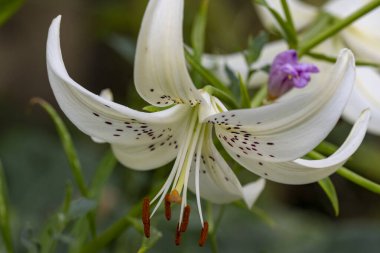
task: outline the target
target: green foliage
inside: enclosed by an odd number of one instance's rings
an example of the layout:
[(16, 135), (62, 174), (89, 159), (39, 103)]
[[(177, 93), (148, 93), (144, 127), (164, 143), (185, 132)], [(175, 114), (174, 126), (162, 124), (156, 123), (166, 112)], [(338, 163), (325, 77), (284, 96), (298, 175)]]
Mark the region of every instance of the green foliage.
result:
[(262, 50), (269, 39), (268, 34), (264, 32), (260, 32), (259, 35), (254, 38), (253, 37), (249, 37), (248, 42), (248, 46), (247, 50), (244, 55), (245, 56), (245, 60), (248, 66), (252, 64), (257, 61), (261, 54)]
[(24, 0), (0, 0), (0, 25), (4, 24), (22, 5), (24, 2)]
[(11, 253), (13, 252), (12, 233), (11, 235), (9, 205), (7, 194), (7, 188), (5, 176), (2, 165), (1, 160), (0, 162), (0, 230), (3, 242), (7, 251), (7, 252)]
[(199, 10), (195, 18), (191, 35), (191, 39), (193, 50), (193, 54), (194, 58), (197, 62), (201, 62), (201, 57), (204, 51), (205, 43), (205, 33), (207, 21), (207, 16), (208, 8), (210, 0), (202, 0), (200, 9)]
[(329, 177), (328, 177), (318, 181), (319, 186), (323, 189), (323, 190), (327, 196), (331, 203), (334, 210), (336, 216), (340, 215), (339, 214), (339, 204), (338, 197), (336, 192), (335, 187), (333, 183)]

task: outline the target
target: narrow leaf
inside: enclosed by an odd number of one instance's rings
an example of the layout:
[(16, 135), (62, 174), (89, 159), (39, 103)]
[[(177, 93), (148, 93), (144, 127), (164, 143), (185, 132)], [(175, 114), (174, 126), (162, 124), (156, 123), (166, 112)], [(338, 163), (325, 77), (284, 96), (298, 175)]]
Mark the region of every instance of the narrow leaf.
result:
[(115, 157), (112, 152), (113, 151), (108, 151), (104, 156), (97, 169), (91, 183), (90, 190), (90, 194), (92, 198), (98, 199), (102, 188), (106, 183), (110, 176), (117, 163), (117, 161)]
[(1, 25), (6, 21), (21, 7), (24, 2), (24, 0), (1, 0), (0, 3), (0, 25)]
[(261, 54), (263, 48), (266, 43), (268, 42), (269, 38), (267, 33), (265, 32), (260, 32), (255, 38), (249, 37), (248, 42), (248, 46), (247, 50), (244, 55), (245, 56), (245, 60), (248, 66), (248, 68), (252, 64), (257, 61)]
[(329, 177), (325, 178), (325, 179), (318, 181), (319, 186), (321, 187), (327, 196), (331, 203), (334, 210), (336, 216), (340, 215), (339, 214), (339, 203), (336, 191), (334, 185)]
[(209, 3), (209, 0), (203, 0), (195, 18), (191, 35), (191, 39), (192, 43), (194, 59), (198, 62), (200, 62), (201, 58), (202, 55), (204, 51), (205, 37), (205, 33), (207, 21), (207, 15)]
[(241, 104), (241, 108), (249, 108), (251, 107), (251, 103), (249, 93), (247, 89), (247, 87), (241, 76), (239, 74), (240, 91)]
[(49, 115), (53, 121), (55, 125), (63, 146), (65, 152), (69, 162), (70, 166), (72, 172), (79, 189), (81, 193), (84, 197), (88, 197), (88, 192), (86, 184), (84, 178), (81, 166), (71, 137), (64, 123), (54, 108), (50, 104), (43, 100), (38, 98), (31, 99), (31, 104), (39, 104)]
[(185, 53), (186, 59), (187, 61), (190, 65), (199, 75), (203, 77), (208, 84), (216, 87), (217, 88), (226, 92), (229, 92), (229, 90), (212, 72), (205, 68), (195, 60), (193, 56), (186, 50), (185, 49)]
[(10, 253), (14, 252), (13, 248), (12, 237), (10, 222), (9, 207), (6, 180), (1, 161), (0, 162), (0, 230), (2, 237), (6, 250)]

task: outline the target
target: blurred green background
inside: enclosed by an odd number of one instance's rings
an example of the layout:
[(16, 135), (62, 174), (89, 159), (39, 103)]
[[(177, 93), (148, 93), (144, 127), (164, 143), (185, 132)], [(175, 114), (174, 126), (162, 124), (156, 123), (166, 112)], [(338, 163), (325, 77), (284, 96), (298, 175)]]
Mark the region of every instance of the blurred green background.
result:
[[(0, 154), (9, 188), (9, 198), (11, 205), (13, 234), (17, 252), (26, 252), (25, 241), (38, 233), (47, 217), (56, 211), (64, 196), (65, 185), (71, 178), (68, 164), (53, 124), (45, 112), (36, 106), (31, 106), (29, 102), (32, 97), (41, 97), (50, 102), (58, 109), (47, 79), (45, 56), (45, 46), (48, 28), (52, 19), (58, 15), (62, 14), (61, 41), (65, 63), (72, 78), (94, 93), (98, 93), (105, 88), (111, 88), (117, 101), (134, 108), (140, 108), (145, 104), (137, 96), (133, 86), (133, 49), (147, 0), (31, 0), (25, 2), (21, 7), (0, 29)], [(380, 196), (368, 192), (337, 176), (333, 176), (340, 200), (341, 212), (339, 217), (335, 217), (329, 202), (317, 184), (301, 186), (287, 186), (269, 182), (254, 212), (231, 205), (226, 207), (217, 240), (220, 252), (378, 252), (380, 245)], [(249, 35), (256, 35), (262, 28), (250, 0), (211, 0), (206, 43), (208, 52), (225, 53), (245, 49)], [(135, 172), (118, 165), (103, 192), (103, 197), (98, 212), (98, 223), (102, 229), (119, 217), (146, 195), (150, 184), (160, 184), (153, 180), (156, 172)], [(197, 245), (200, 226), (194, 211), (190, 229), (183, 237), (183, 243), (179, 248), (174, 245), (175, 224), (166, 222), (160, 213), (152, 220), (163, 233), (163, 237), (151, 252), (210, 252), (209, 243), (201, 250)], [(380, 181), (380, 138), (369, 135), (355, 157), (353, 169), (374, 180)], [(108, 150), (108, 146), (94, 143), (63, 117), (73, 135), (87, 178), (91, 177), (103, 154)], [(128, 230), (104, 252), (135, 252), (142, 238), (132, 230)], [(185, 27), (185, 41), (189, 41), (189, 34), (194, 16), (199, 5), (199, 0), (187, 0), (186, 4)], [(329, 138), (331, 142), (340, 144), (349, 131), (349, 125), (341, 121)], [(120, 46), (120, 35), (130, 41), (130, 48), (122, 47), (126, 54), (120, 55), (114, 48)], [(220, 207), (214, 207), (217, 214)], [(60, 252), (66, 252), (63, 245)], [(0, 253), (2, 248), (0, 238)]]

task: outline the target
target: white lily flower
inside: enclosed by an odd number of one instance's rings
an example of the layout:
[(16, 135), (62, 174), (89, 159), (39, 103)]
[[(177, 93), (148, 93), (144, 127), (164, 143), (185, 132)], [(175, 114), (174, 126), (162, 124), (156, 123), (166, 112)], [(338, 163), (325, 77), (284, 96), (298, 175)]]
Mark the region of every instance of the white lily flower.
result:
[[(182, 25), (184, 0), (151, 0), (148, 5), (139, 35), (135, 64), (135, 85), (140, 95), (149, 103), (158, 106), (176, 104), (168, 109), (155, 113), (139, 112), (91, 93), (71, 79), (66, 70), (62, 59), (59, 38), (60, 16), (53, 21), (49, 31), (47, 46), (47, 64), (49, 80), (55, 96), (61, 108), (68, 118), (83, 132), (99, 140), (110, 143), (118, 160), (127, 167), (139, 170), (148, 170), (157, 168), (175, 159), (174, 165), (163, 187), (151, 201), (144, 201), (143, 218), (146, 236), (149, 236), (150, 219), (164, 199), (166, 208), (172, 202), (181, 202), (181, 207), (177, 237), (183, 232), (182, 225), (188, 223), (190, 209), (187, 204), (187, 188), (191, 189), (196, 195), (198, 209), (202, 226), (200, 245), (204, 244), (207, 222), (203, 222), (200, 200), (200, 196), (215, 203), (225, 203), (243, 198), (248, 206), (252, 205), (264, 187), (265, 180), (261, 179), (243, 187), (214, 145), (212, 139), (213, 131), (230, 156), (249, 170), (264, 178), (287, 184), (303, 184), (317, 181), (331, 174), (345, 162), (359, 146), (364, 136), (369, 116), (368, 111), (362, 114), (344, 145), (332, 156), (324, 160), (310, 161), (299, 159), (322, 141), (329, 133), (339, 119), (353, 86), (355, 75), (354, 58), (349, 50), (343, 50), (326, 80), (316, 80), (308, 88), (287, 94), (273, 104), (255, 109), (228, 111), (218, 99), (201, 90), (196, 89), (187, 71), (183, 48)], [(157, 204), (149, 218), (149, 205), (158, 200)], [(167, 219), (171, 210), (166, 209)]]

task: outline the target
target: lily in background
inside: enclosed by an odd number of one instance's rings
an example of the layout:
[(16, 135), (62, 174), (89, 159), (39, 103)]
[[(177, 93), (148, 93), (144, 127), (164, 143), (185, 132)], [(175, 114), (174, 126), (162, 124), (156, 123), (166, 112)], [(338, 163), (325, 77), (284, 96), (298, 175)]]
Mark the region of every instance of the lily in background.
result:
[[(323, 54), (335, 57), (338, 55), (340, 49), (346, 45), (353, 49), (360, 59), (364, 59), (372, 61), (376, 63), (380, 63), (380, 50), (379, 43), (374, 43), (380, 40), (378, 29), (374, 27), (380, 24), (380, 9), (377, 9), (355, 22), (337, 36), (325, 42), (312, 51), (319, 52)], [(380, 75), (379, 70), (373, 67), (368, 67), (358, 66), (354, 90), (343, 113), (343, 118), (349, 122), (353, 123), (363, 110), (369, 108), (371, 111), (371, 119), (369, 124), (368, 131), (373, 134), (380, 135)], [(243, 52), (224, 55), (205, 55), (202, 60), (203, 65), (213, 70), (222, 80), (228, 81), (228, 78), (225, 72), (225, 66), (227, 66), (234, 72), (239, 73), (243, 76), (247, 76), (250, 69), (259, 69), (272, 63), (276, 55), (288, 49), (286, 41), (275, 41), (265, 45), (259, 58), (252, 66), (247, 66)], [(290, 1), (288, 3), (297, 29), (306, 28), (317, 16), (318, 9), (313, 6), (297, 1)], [(324, 5), (325, 10), (342, 18), (347, 16), (368, 2), (369, 1), (349, 1), (333, 0)], [(269, 19), (267, 17), (270, 13), (261, 5), (254, 6), (258, 9), (259, 16), (266, 19), (261, 21), (266, 27), (270, 29), (276, 26), (276, 22), (273, 18)], [(255, 73), (249, 81), (249, 85), (253, 87), (263, 84), (268, 83), (268, 74), (262, 71)], [(319, 67), (322, 75), (329, 67), (329, 63), (318, 60), (308, 57), (303, 57), (300, 62), (311, 62)], [(280, 0), (267, 0), (266, 2), (273, 8), (281, 14), (282, 10)], [(306, 17), (297, 10), (304, 9), (311, 13)], [(300, 21), (302, 26), (298, 25)]]
[[(195, 193), (199, 215), (202, 227), (199, 245), (203, 246), (207, 236), (208, 223), (203, 220), (200, 197), (215, 203), (227, 203), (241, 198), (250, 208), (264, 187), (264, 179), (243, 186), (212, 142), (214, 133), (229, 155), (239, 164), (263, 178), (286, 184), (304, 184), (317, 181), (335, 172), (358, 148), (365, 134), (369, 118), (369, 112), (365, 111), (358, 119), (350, 134), (338, 151), (328, 158), (321, 160), (305, 160), (300, 158), (310, 151), (326, 137), (338, 121), (352, 90), (355, 76), (354, 58), (349, 50), (341, 51), (336, 64), (332, 66), (328, 75), (314, 78), (306, 88), (291, 90), (272, 104), (258, 108), (228, 111), (219, 99), (202, 90), (197, 90), (188, 73), (184, 56), (182, 28), (184, 0), (150, 0), (144, 16), (138, 40), (135, 62), (135, 85), (140, 96), (152, 105), (159, 107), (169, 107), (155, 113), (147, 113), (136, 111), (102, 96), (95, 95), (78, 84), (70, 78), (63, 63), (60, 46), (59, 30), (61, 17), (57, 17), (50, 26), (47, 44), (47, 66), (50, 84), (61, 108), (66, 115), (80, 130), (99, 141), (110, 143), (114, 153), (118, 160), (128, 168), (145, 171), (158, 168), (173, 160), (174, 164), (163, 187), (152, 200), (144, 199), (142, 217), (145, 235), (150, 237), (150, 219), (162, 202), (165, 202), (165, 217), (171, 219), (171, 203), (177, 203), (181, 205), (176, 233), (176, 244), (180, 243), (181, 235), (186, 229), (189, 222), (190, 208), (187, 202), (187, 189)], [(150, 213), (150, 206), (157, 201), (156, 207)]]

